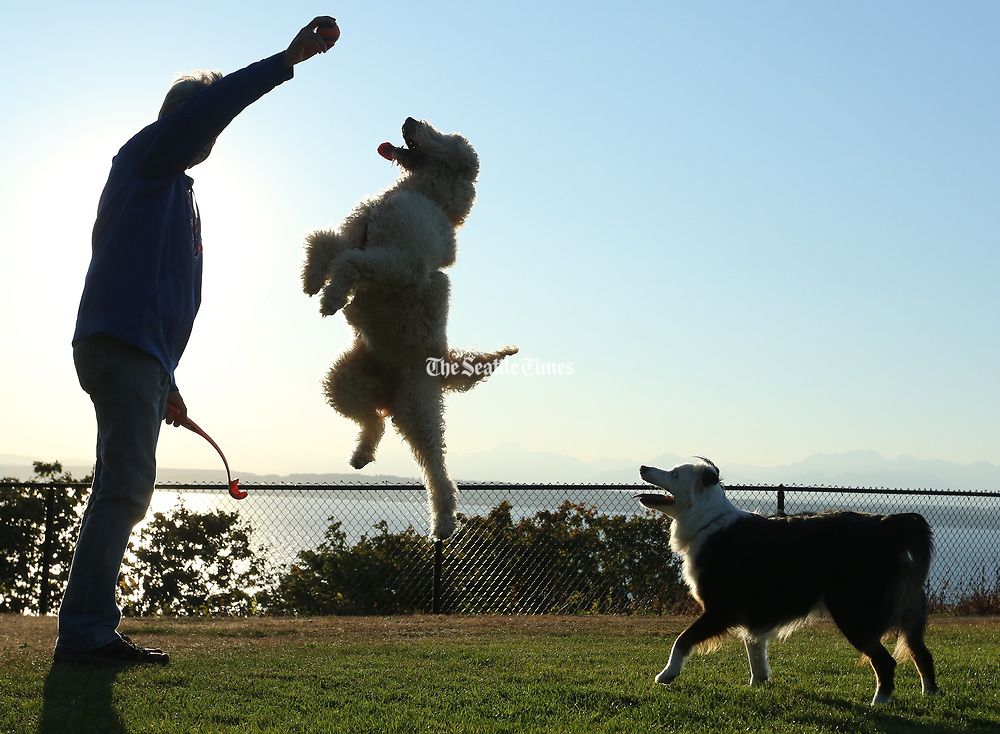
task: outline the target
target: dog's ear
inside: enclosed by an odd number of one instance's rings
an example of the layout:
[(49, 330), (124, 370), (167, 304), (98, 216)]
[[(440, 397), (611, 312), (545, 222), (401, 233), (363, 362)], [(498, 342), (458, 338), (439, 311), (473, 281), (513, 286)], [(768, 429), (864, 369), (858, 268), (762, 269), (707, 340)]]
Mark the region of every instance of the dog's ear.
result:
[(720, 482), (720, 474), (718, 468), (713, 465), (700, 467), (700, 471), (699, 474), (702, 487), (710, 487)]
[(455, 172), (474, 181), (478, 177), (479, 167), (479, 161), (475, 150), (466, 138), (459, 134), (444, 134), (440, 132), (427, 122), (423, 121), (413, 126), (412, 131), (413, 140), (419, 148), (431, 161), (443, 164)]
[(466, 138), (460, 135), (452, 135), (449, 141), (449, 150), (447, 156), (448, 161), (452, 168), (459, 172), (468, 175), (474, 179), (479, 173), (479, 159), (474, 149)]
[(478, 176), (479, 168), (479, 162), (477, 154), (467, 139), (458, 134), (444, 135), (438, 134), (427, 134), (422, 142), (422, 148), (430, 154), (431, 158), (444, 164), (457, 173), (474, 180)]

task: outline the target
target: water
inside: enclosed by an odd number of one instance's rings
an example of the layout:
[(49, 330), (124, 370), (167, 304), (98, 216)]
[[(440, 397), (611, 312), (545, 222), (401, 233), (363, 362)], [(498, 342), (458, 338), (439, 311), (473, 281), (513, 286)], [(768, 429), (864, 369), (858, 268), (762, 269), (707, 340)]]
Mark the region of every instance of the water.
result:
[[(277, 568), (291, 564), (300, 550), (314, 548), (322, 542), (331, 517), (341, 521), (349, 545), (365, 534), (375, 534), (373, 526), (381, 520), (393, 534), (411, 526), (419, 535), (427, 534), (427, 513), (422, 486), (400, 488), (348, 487), (336, 490), (311, 490), (307, 488), (256, 490), (250, 485), (248, 498), (240, 502), (230, 499), (224, 490), (157, 491), (152, 511), (165, 512), (182, 500), (190, 510), (207, 511), (218, 509), (237, 512), (254, 527), (254, 545), (266, 547), (270, 562)], [(847, 509), (874, 513), (918, 512), (924, 515), (934, 530), (935, 552), (930, 573), (930, 587), (937, 590), (946, 581), (950, 597), (983, 578), (992, 585), (1000, 568), (1000, 500), (995, 497), (974, 497), (808, 493), (787, 489), (784, 511), (791, 513), (832, 509)], [(645, 488), (637, 486), (613, 490), (567, 488), (558, 490), (486, 488), (462, 488), (460, 511), (468, 516), (485, 515), (503, 500), (511, 504), (514, 521), (542, 510), (553, 510), (565, 501), (594, 505), (601, 513), (631, 515), (646, 512), (631, 495)], [(740, 508), (767, 515), (777, 512), (775, 491), (730, 491), (730, 497)]]

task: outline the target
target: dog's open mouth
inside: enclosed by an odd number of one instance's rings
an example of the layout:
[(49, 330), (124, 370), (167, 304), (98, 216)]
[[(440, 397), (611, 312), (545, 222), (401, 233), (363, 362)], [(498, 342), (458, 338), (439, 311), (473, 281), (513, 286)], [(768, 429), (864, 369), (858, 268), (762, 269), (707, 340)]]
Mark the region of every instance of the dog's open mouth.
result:
[(402, 136), (405, 147), (398, 147), (389, 142), (385, 142), (379, 145), (377, 150), (380, 156), (387, 160), (395, 162), (405, 169), (412, 170), (423, 164), (426, 160), (426, 155), (420, 148), (414, 137), (415, 130), (420, 123), (412, 118), (407, 118), (402, 127)]
[(644, 506), (653, 509), (673, 504), (675, 503), (675, 498), (669, 494), (647, 493), (640, 493), (633, 496)]
[(639, 493), (633, 496), (644, 506), (653, 509), (658, 509), (675, 503), (675, 497), (651, 479), (651, 474), (657, 470), (645, 466), (640, 466), (640, 475), (643, 480), (652, 484), (665, 493)]
[(416, 151), (420, 148), (414, 139), (414, 134), (419, 123), (412, 118), (408, 117), (404, 122), (402, 126), (401, 131), (404, 143), (410, 151)]

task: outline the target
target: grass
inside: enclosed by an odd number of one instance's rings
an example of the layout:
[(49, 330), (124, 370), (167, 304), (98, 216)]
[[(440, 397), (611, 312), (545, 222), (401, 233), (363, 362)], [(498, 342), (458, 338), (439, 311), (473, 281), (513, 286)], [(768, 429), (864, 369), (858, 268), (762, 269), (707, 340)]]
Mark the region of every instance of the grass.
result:
[(682, 676), (667, 689), (652, 684), (685, 620), (674, 618), (582, 617), (436, 617), (215, 620), (129, 620), (124, 629), (142, 643), (162, 646), (173, 654), (170, 668), (106, 672), (78, 666), (51, 666), (49, 653), (55, 632), (53, 619), (0, 617), (0, 731), (4, 734), (180, 732), (527, 732), (931, 732), (941, 734), (1000, 732), (1000, 619), (932, 619), (927, 641), (936, 657), (942, 695), (923, 697), (912, 664), (899, 666), (895, 702), (877, 710), (868, 706), (875, 685), (871, 669), (830, 625), (815, 625), (771, 646), (773, 681), (766, 687), (750, 689), (743, 646), (733, 639), (712, 655), (691, 657)]

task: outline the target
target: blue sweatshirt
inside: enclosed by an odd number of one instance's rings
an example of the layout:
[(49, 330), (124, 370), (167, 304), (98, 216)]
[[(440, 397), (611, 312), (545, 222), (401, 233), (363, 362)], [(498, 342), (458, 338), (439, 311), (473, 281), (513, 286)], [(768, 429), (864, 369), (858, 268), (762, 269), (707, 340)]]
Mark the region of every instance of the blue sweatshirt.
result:
[(228, 75), (191, 95), (176, 109), (137, 133), (121, 148), (113, 160), (109, 177), (101, 196), (92, 237), (92, 255), (77, 318), (73, 344), (92, 335), (108, 335), (130, 344), (160, 360), (174, 385), (174, 371), (186, 347), (201, 300), (202, 272), (202, 248), (199, 216), (192, 189), (193, 181), (184, 171), (245, 107), (294, 75), (280, 53)]

